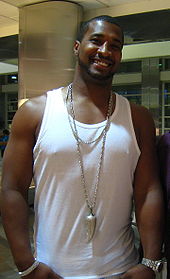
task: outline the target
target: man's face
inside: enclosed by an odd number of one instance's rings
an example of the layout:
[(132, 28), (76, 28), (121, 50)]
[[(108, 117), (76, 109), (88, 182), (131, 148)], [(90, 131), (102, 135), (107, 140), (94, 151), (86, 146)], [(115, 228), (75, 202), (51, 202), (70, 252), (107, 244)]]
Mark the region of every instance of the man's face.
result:
[(92, 21), (90, 24), (88, 29), (83, 38), (81, 42), (76, 41), (74, 49), (78, 57), (78, 61), (80, 69), (86, 73), (92, 78), (99, 80), (104, 80), (104, 81), (112, 79), (113, 76), (117, 70), (120, 63), (122, 52), (122, 36), (121, 29), (116, 25), (103, 21)]

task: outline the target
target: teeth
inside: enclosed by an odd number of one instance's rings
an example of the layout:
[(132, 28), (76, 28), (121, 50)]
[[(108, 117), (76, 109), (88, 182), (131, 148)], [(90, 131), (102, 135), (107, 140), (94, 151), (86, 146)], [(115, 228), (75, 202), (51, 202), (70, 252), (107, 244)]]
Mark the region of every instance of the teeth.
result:
[(107, 67), (109, 66), (109, 64), (101, 61), (95, 60), (95, 64), (96, 63), (102, 66)]

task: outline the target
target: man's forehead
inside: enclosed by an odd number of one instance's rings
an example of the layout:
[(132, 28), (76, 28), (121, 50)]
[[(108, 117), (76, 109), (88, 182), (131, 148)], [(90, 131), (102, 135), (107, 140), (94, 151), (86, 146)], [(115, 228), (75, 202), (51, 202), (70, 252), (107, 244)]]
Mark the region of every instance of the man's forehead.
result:
[(105, 21), (99, 20), (95, 20), (91, 22), (90, 21), (89, 26), (86, 33), (90, 34), (93, 33), (100, 33), (105, 32), (109, 30), (109, 32), (117, 33), (121, 33), (121, 31), (120, 27), (113, 23), (112, 23)]

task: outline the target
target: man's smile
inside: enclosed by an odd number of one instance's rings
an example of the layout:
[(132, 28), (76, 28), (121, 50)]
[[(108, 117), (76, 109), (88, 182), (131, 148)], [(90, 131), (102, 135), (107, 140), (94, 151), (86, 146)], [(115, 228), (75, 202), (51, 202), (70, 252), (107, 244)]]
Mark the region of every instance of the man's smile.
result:
[(108, 68), (114, 64), (112, 62), (105, 59), (93, 58), (95, 59), (91, 59), (91, 62), (98, 65), (99, 66), (103, 67), (104, 68)]

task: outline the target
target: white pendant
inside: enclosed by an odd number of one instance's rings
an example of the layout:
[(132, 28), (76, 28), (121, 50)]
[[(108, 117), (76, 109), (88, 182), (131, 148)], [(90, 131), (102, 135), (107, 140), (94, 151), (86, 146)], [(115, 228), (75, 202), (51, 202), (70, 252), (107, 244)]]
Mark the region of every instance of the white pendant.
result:
[(94, 213), (90, 212), (91, 213), (87, 216), (86, 216), (85, 220), (86, 224), (86, 230), (87, 242), (90, 242), (92, 239), (95, 232), (96, 222), (96, 216), (92, 214)]

